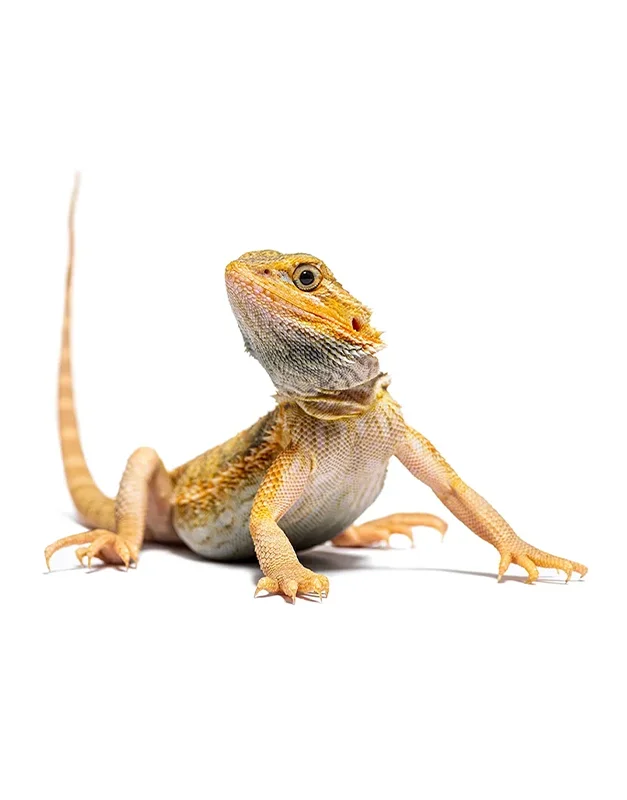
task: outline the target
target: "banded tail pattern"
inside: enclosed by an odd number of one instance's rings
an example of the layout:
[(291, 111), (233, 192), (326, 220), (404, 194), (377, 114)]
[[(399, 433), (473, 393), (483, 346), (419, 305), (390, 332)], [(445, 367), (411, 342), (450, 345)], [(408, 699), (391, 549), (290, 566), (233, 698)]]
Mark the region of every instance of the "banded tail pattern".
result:
[(69, 244), (61, 354), (59, 369), (58, 394), (59, 426), (63, 463), (67, 485), (74, 504), (83, 522), (88, 526), (115, 531), (114, 501), (104, 495), (96, 485), (87, 465), (80, 442), (74, 402), (70, 347), (71, 299), (74, 258), (74, 217), (80, 182), (80, 175), (76, 174), (69, 208), (68, 225)]

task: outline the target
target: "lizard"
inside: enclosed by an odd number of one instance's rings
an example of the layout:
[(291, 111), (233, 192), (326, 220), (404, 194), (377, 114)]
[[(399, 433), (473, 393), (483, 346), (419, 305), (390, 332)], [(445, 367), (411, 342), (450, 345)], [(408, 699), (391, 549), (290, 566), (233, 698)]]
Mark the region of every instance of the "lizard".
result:
[(115, 499), (105, 496), (94, 482), (81, 447), (73, 393), (70, 345), (72, 276), (74, 267), (74, 220), (78, 189), (78, 175), (70, 202), (68, 221), (69, 244), (58, 390), (60, 439), (67, 486), (80, 518), (88, 530), (59, 539), (44, 550), (47, 564), (58, 549), (76, 544), (78, 561), (91, 567), (93, 557), (118, 566), (137, 564), (143, 541), (182, 542), (199, 555), (218, 561), (258, 560), (262, 575), (254, 592), (277, 593), (294, 602), (297, 595), (329, 596), (329, 579), (301, 565), (298, 552), (329, 541), (337, 547), (361, 547), (387, 543), (394, 532), (412, 538), (414, 526), (428, 526), (444, 534), (448, 524), (432, 514), (399, 513), (361, 524), (355, 522), (381, 493), (390, 459), (396, 457), (415, 477), (430, 487), (447, 509), (499, 553), (498, 582), (513, 561), (526, 570), (528, 584), (537, 581), (540, 567), (565, 571), (567, 583), (575, 571), (583, 578), (586, 566), (545, 552), (523, 541), (491, 505), (463, 481), (427, 438), (406, 423), (400, 406), (389, 393), (390, 378), (381, 370), (377, 355), (384, 346), (380, 332), (371, 325), (371, 311), (343, 288), (324, 261), (307, 254), (285, 254), (272, 250), (250, 251), (227, 265), (225, 275), (227, 294), (247, 350), (265, 369), (277, 390), (275, 407), (245, 431), (169, 472), (154, 449), (142, 446), (129, 456)]

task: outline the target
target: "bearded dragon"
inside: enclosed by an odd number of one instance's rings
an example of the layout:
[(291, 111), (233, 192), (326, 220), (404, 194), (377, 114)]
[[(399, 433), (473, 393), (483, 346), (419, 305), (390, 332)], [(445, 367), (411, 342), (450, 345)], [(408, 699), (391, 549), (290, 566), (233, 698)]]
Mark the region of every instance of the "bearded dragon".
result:
[(263, 574), (255, 592), (280, 593), (294, 602), (297, 594), (329, 595), (329, 579), (302, 566), (296, 552), (330, 541), (337, 546), (361, 547), (387, 541), (393, 532), (412, 537), (412, 527), (423, 525), (445, 532), (447, 524), (431, 514), (399, 513), (359, 525), (354, 523), (382, 491), (389, 460), (394, 456), (417, 478), (429, 486), (442, 503), (473, 532), (496, 548), (500, 556), (498, 581), (513, 562), (526, 569), (529, 584), (539, 578), (538, 566), (564, 570), (567, 582), (574, 571), (584, 576), (588, 569), (581, 564), (549, 554), (523, 541), (487, 501), (468, 486), (424, 436), (406, 424), (399, 405), (388, 392), (389, 379), (381, 370), (376, 354), (384, 347), (380, 333), (371, 324), (371, 311), (345, 290), (324, 262), (308, 254), (282, 254), (273, 250), (249, 252), (228, 264), (225, 275), (227, 294), (248, 352), (264, 366), (277, 390), (276, 407), (248, 429), (169, 472), (154, 449), (142, 446), (129, 457), (115, 500), (105, 496), (96, 485), (87, 466), (79, 439), (72, 386), (70, 352), (71, 287), (74, 262), (74, 216), (78, 187), (76, 181), (69, 209), (69, 247), (58, 393), (61, 448), (67, 484), (76, 509), (89, 530), (60, 539), (45, 549), (46, 563), (58, 549), (76, 544), (79, 562), (91, 565), (93, 558), (125, 566), (138, 560), (143, 541), (182, 542), (201, 556), (220, 561), (257, 558)]

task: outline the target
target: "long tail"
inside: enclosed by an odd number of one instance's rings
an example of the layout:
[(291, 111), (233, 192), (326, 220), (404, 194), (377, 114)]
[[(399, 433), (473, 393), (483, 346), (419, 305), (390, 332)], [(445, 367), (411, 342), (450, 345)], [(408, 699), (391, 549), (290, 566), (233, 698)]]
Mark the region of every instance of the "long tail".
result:
[(69, 245), (61, 355), (59, 369), (58, 394), (59, 426), (63, 463), (67, 485), (75, 506), (86, 526), (115, 530), (114, 501), (106, 496), (98, 489), (88, 468), (80, 442), (74, 402), (72, 379), (70, 345), (71, 297), (74, 256), (74, 216), (80, 181), (77, 173), (70, 203), (68, 223)]

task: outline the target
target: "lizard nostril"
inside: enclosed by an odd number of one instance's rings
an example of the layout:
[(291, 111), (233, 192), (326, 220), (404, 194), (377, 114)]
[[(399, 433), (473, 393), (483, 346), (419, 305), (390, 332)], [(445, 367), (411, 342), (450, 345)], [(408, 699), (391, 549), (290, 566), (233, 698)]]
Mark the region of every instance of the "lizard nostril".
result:
[(265, 275), (269, 275), (270, 274), (270, 270), (266, 268), (265, 270), (264, 268), (264, 273)]
[(362, 327), (362, 323), (361, 322), (358, 318), (354, 317), (352, 320), (352, 326), (355, 331), (360, 331)]

